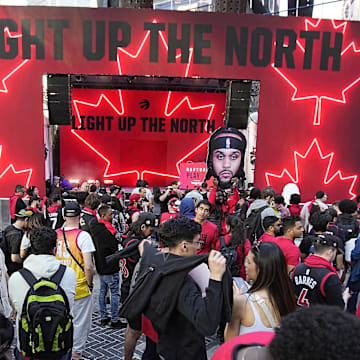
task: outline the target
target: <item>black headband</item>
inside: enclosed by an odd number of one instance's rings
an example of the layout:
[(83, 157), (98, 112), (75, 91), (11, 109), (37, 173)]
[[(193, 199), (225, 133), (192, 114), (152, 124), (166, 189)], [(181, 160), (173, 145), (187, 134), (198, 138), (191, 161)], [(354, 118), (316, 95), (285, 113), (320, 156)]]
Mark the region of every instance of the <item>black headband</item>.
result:
[(211, 146), (213, 150), (224, 148), (227, 149), (238, 149), (242, 151), (244, 151), (245, 147), (245, 144), (239, 139), (230, 135), (228, 136), (223, 136), (219, 137), (212, 141), (212, 142)]

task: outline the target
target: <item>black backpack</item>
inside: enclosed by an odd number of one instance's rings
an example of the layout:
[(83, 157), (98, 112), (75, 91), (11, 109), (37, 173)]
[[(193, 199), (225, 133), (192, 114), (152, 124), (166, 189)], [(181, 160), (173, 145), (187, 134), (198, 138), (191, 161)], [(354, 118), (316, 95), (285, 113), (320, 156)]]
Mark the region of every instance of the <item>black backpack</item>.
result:
[(359, 236), (359, 224), (355, 218), (351, 217), (347, 218), (340, 215), (337, 218), (336, 225), (343, 230), (345, 239), (345, 242), (351, 239), (356, 238), (356, 240)]
[(64, 290), (59, 285), (67, 267), (61, 264), (56, 273), (49, 279), (42, 278), (38, 280), (34, 276), (28, 269), (24, 268), (19, 271), (30, 287), (24, 300), (23, 306), (18, 325), (19, 333), (20, 350), (24, 356), (38, 359), (59, 359), (71, 351), (73, 344), (73, 326), (68, 299)]
[(261, 237), (264, 232), (261, 215), (262, 211), (268, 207), (270, 205), (267, 205), (260, 208), (252, 210), (250, 214), (246, 219), (244, 223), (247, 237), (252, 245), (256, 243), (257, 240)]
[(219, 248), (220, 253), (224, 256), (226, 260), (226, 264), (230, 272), (233, 277), (238, 277), (240, 273), (240, 268), (237, 261), (238, 259), (237, 250), (236, 252), (236, 247), (226, 245), (225, 240), (223, 236), (220, 236), (220, 250)]

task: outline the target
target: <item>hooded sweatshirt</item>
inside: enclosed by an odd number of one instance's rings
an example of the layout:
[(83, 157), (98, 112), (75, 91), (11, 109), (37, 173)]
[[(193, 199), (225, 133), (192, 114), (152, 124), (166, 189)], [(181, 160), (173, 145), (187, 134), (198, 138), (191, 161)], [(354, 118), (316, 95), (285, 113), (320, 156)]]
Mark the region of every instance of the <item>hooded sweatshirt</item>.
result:
[(181, 202), (179, 210), (180, 210), (180, 216), (185, 216), (191, 219), (193, 219), (195, 216), (195, 208), (193, 200), (190, 198), (184, 198)]
[(266, 216), (276, 216), (275, 212), (269, 205), (265, 200), (261, 199), (257, 199), (251, 204), (247, 212), (247, 216), (248, 218), (252, 211), (258, 209), (262, 207), (267, 206), (261, 213), (261, 217), (262, 221)]
[(26, 204), (25, 203), (19, 195), (14, 194), (10, 196), (9, 201), (9, 205), (10, 215), (12, 219), (15, 219), (15, 214), (19, 212), (21, 209), (25, 209), (26, 208)]
[[(31, 254), (24, 260), (23, 267), (31, 271), (34, 276), (38, 279), (43, 278), (50, 278), (58, 269), (61, 263), (52, 255), (37, 255)], [(9, 294), (11, 299), (15, 306), (17, 313), (16, 329), (17, 333), (17, 339), (19, 339), (18, 326), (19, 317), (22, 311), (23, 303), (29, 289), (29, 285), (18, 271), (11, 275), (9, 282)], [(71, 310), (74, 303), (75, 292), (76, 288), (76, 276), (74, 270), (69, 267), (67, 267), (60, 284), (68, 298), (70, 309)], [(17, 342), (17, 346), (19, 349), (19, 342)]]

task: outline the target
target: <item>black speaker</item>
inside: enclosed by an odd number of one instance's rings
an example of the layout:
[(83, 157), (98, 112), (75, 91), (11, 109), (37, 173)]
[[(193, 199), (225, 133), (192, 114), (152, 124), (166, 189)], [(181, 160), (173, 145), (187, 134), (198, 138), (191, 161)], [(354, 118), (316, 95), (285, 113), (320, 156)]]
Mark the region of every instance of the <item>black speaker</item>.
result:
[(70, 74), (49, 74), (47, 77), (47, 96), (48, 100), (49, 120), (50, 125), (71, 125), (71, 103), (70, 80)]
[(250, 96), (252, 81), (230, 81), (227, 90), (226, 105), (225, 118), (224, 123), (226, 127), (230, 127), (240, 129), (245, 129), (247, 128), (249, 112), (250, 100)]

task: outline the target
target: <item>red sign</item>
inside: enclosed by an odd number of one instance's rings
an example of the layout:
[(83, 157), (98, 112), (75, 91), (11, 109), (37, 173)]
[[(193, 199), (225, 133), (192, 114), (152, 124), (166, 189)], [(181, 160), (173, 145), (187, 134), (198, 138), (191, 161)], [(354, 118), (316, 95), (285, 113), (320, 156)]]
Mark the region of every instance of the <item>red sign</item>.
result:
[(207, 170), (206, 163), (204, 162), (195, 162), (193, 163), (189, 162), (187, 163), (182, 163), (180, 166), (180, 179), (181, 187), (184, 188), (193, 189), (200, 186), (204, 180), (205, 175)]
[[(359, 130), (357, 99), (360, 95), (359, 49), (360, 23), (271, 16), (141, 10), (133, 9), (100, 9), (37, 7), (0, 7), (0, 33), (4, 33), (0, 48), (0, 104), (2, 112), (0, 175), (0, 196), (8, 196), (16, 183), (43, 185), (44, 176), (43, 108), (42, 77), (44, 73), (147, 75), (177, 77), (195, 77), (229, 79), (255, 79), (261, 81), (261, 88), (256, 153), (255, 184), (260, 187), (271, 184), (279, 193), (286, 182), (297, 182), (304, 200), (312, 198), (316, 190), (322, 189), (328, 193), (330, 201), (353, 196), (360, 192), (359, 177)], [(112, 174), (135, 170), (155, 184), (159, 178), (155, 173), (177, 176), (179, 161), (205, 139), (205, 134), (200, 134), (200, 142), (185, 141), (185, 135), (179, 133), (174, 156), (170, 155), (169, 146), (175, 139), (166, 137), (162, 146), (160, 133), (142, 138), (144, 146), (139, 149), (146, 159), (131, 166), (130, 162), (122, 164), (125, 155), (118, 153), (119, 159), (110, 154), (109, 144), (97, 144), (91, 136), (88, 126), (85, 130), (75, 129), (65, 141), (71, 141), (76, 149), (62, 161), (64, 172), (78, 152), (99, 169), (99, 174), (106, 178)], [(113, 95), (111, 101), (115, 107), (103, 116), (125, 117), (131, 115), (122, 113), (118, 95)], [(75, 98), (80, 112), (87, 111), (81, 101), (96, 104), (100, 100), (105, 104), (106, 100), (95, 95), (89, 100), (87, 96)], [(165, 156), (151, 160), (147, 150), (154, 146), (155, 141)], [(137, 150), (133, 138), (129, 138), (126, 148), (128, 160)], [(113, 148), (119, 151), (120, 147), (121, 130), (114, 131)], [(191, 106), (205, 105), (212, 102), (190, 98)], [(170, 100), (168, 109), (174, 109), (181, 99)], [(158, 117), (171, 118), (176, 116), (159, 113)], [(84, 141), (92, 145), (102, 156), (91, 149)], [(139, 175), (134, 172), (131, 182)], [(83, 161), (85, 175), (87, 168)], [(194, 118), (205, 118), (201, 115)]]
[(117, 183), (129, 186), (134, 186), (137, 178), (151, 179), (151, 185), (166, 185), (180, 176), (180, 164), (185, 161), (200, 161), (205, 159), (209, 134), (223, 124), (223, 113), (225, 109), (225, 93), (176, 92), (162, 91), (73, 89), (72, 93), (73, 115), (72, 126), (61, 126), (61, 172), (71, 179), (79, 179), (83, 181), (96, 178), (101, 180), (112, 179)]

